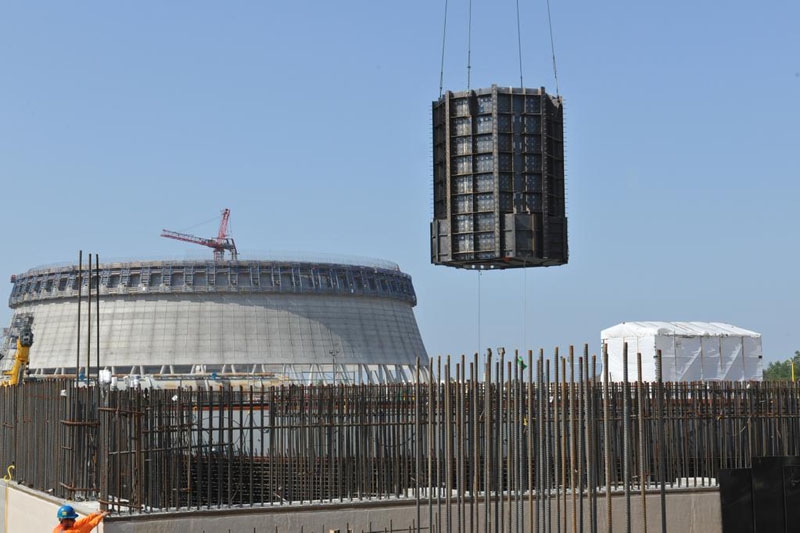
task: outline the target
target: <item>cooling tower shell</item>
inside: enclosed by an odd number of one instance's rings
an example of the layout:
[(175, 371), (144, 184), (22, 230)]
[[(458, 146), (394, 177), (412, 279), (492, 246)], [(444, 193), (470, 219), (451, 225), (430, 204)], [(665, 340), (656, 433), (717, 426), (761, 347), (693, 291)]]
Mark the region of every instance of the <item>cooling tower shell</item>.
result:
[[(78, 304), (79, 272), (77, 265), (37, 269), (12, 277), (13, 287), (8, 305), (14, 310), (10, 335), (21, 322), (31, 318), (35, 341), (30, 351), (30, 372), (34, 374), (73, 374), (77, 364), (95, 366), (97, 355), (97, 321), (99, 307), (99, 366), (120, 374), (138, 370), (145, 373), (226, 372), (256, 372), (270, 365), (415, 365), (418, 357), (427, 363), (427, 356), (412, 309), (417, 301), (410, 277), (388, 261), (380, 266), (301, 262), (249, 261), (152, 261), (102, 264), (92, 279), (92, 294), (96, 294), (99, 280), (99, 303), (88, 304), (88, 274), (84, 266), (80, 282), (82, 301)], [(78, 337), (80, 304), (80, 349)]]

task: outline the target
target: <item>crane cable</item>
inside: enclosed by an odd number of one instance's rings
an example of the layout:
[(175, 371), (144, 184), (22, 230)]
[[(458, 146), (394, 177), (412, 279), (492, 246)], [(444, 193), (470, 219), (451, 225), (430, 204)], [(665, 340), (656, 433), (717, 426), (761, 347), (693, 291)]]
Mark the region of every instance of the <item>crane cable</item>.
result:
[(196, 223), (188, 227), (177, 230), (182, 233), (188, 233), (197, 228), (201, 226), (204, 226), (210, 223), (210, 222), (219, 221), (219, 216)]
[[(557, 71), (557, 65), (550, 4), (550, 0), (546, 0), (549, 33), (551, 48), (551, 53), (556, 92), (556, 96), (560, 95)], [(445, 0), (444, 13), (442, 43), (440, 69), (439, 92), (439, 98), (443, 95), (444, 73), (444, 67), (446, 43), (446, 36), (448, 9), (448, 0)], [(515, 4), (516, 10), (516, 18), (520, 88), (524, 88), (523, 65), (521, 39), (521, 21), (519, 5), (519, 0), (516, 0)], [(467, 90), (471, 89), (471, 41), (472, 19), (472, 0), (469, 0), (468, 15), (467, 70)]]
[(441, 98), (443, 91), (444, 65), (445, 53), (446, 31), (447, 23), (448, 0), (445, 0), (444, 18), (443, 29), (442, 46), (441, 59), (440, 76), (439, 93), (439, 97)]
[(528, 306), (527, 303), (527, 267), (526, 269), (523, 261), (523, 284), (522, 282), (523, 288), (523, 329), (523, 350), (528, 350), (527, 337), (527, 324), (528, 326), (527, 317)]
[[(467, 90), (471, 89), (471, 41), (472, 19), (472, 0), (469, 0), (468, 11), (468, 32), (467, 55)], [(524, 88), (523, 75), (522, 49), (521, 44), (521, 26), (520, 19), (519, 0), (516, 0), (516, 18), (517, 32), (520, 87)], [(444, 43), (443, 41), (442, 58), (442, 70), (440, 74), (440, 97), (442, 90), (443, 71), (444, 55)], [(445, 20), (447, 15), (447, 0), (445, 3)], [(551, 47), (552, 45), (552, 25), (550, 26), (551, 38)], [(548, 1), (548, 18), (549, 16), (549, 0)], [(445, 29), (446, 27), (446, 19), (445, 21)]]
[(517, 26), (518, 48), (519, 67), (520, 83), (520, 88), (524, 88), (523, 78), (522, 55), (521, 40), (520, 17), (519, 4), (519, 0), (516, 0), (516, 18)]
[(472, 0), (469, 0), (468, 30), (468, 39), (467, 62), (467, 90), (469, 91), (471, 87), (471, 38), (472, 16)]
[(478, 325), (477, 329), (478, 347), (477, 353), (482, 353), (481, 342), (481, 283), (482, 269), (478, 269), (478, 300), (477, 311)]
[[(441, 98), (443, 91), (444, 68), (445, 52), (448, 6), (448, 0), (445, 0), (443, 31), (441, 59), (439, 93), (439, 97)], [(468, 19), (468, 32), (467, 55), (467, 90), (469, 90), (471, 86), (471, 38), (472, 16), (472, 0), (469, 0)]]
[(550, 40), (551, 45), (552, 59), (553, 68), (555, 84), (556, 92), (556, 96), (560, 96), (559, 89), (557, 72), (556, 61), (556, 54), (554, 45), (554, 41), (552, 25), (550, 5), (550, 0), (547, 0), (547, 6), (548, 20)]

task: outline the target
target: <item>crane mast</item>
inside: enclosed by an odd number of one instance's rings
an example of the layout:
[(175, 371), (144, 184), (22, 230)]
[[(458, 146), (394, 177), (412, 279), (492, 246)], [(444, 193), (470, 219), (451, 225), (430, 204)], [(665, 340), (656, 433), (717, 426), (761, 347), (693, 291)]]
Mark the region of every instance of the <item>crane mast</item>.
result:
[(230, 210), (226, 208), (222, 211), (222, 216), (216, 238), (204, 238), (189, 234), (163, 229), (161, 235), (163, 237), (172, 239), (202, 245), (214, 249), (214, 261), (222, 261), (225, 257), (225, 250), (229, 251), (231, 260), (238, 260), (238, 252), (234, 240), (228, 234), (228, 227), (230, 214)]

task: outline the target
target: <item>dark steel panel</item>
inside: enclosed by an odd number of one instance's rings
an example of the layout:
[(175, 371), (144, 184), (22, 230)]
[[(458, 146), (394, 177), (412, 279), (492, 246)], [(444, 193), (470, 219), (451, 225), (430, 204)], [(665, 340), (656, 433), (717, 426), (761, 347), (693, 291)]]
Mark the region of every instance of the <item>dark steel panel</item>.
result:
[(785, 466), (800, 466), (800, 457), (784, 456), (774, 456), (770, 457), (754, 457), (752, 461), (752, 478), (755, 533), (778, 533), (786, 531), (783, 485), (783, 470)]
[(724, 469), (719, 472), (720, 495), (723, 533), (751, 533), (754, 526), (752, 492), (751, 486), (752, 482), (751, 469)]
[(791, 466), (785, 466), (783, 469), (783, 480), (785, 519), (786, 525), (795, 525), (795, 530), (800, 529), (800, 466), (795, 465)]
[(433, 220), (431, 226), (431, 263), (462, 268), (497, 269), (562, 265), (568, 262), (567, 222), (565, 207), (563, 104), (561, 97), (549, 95), (542, 89), (493, 87), (460, 92), (448, 92), (433, 104)]

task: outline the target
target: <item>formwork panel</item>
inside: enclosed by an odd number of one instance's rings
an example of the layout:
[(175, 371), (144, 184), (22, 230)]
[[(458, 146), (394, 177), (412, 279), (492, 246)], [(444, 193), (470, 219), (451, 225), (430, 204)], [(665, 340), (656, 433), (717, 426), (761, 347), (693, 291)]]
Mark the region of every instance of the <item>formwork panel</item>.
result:
[(492, 87), (454, 93), (449, 91), (433, 104), (433, 220), (431, 224), (431, 261), (435, 264), (465, 268), (507, 268), (562, 265), (568, 262), (567, 227), (565, 199), (563, 132), (563, 107), (561, 98), (549, 95), (542, 89)]

